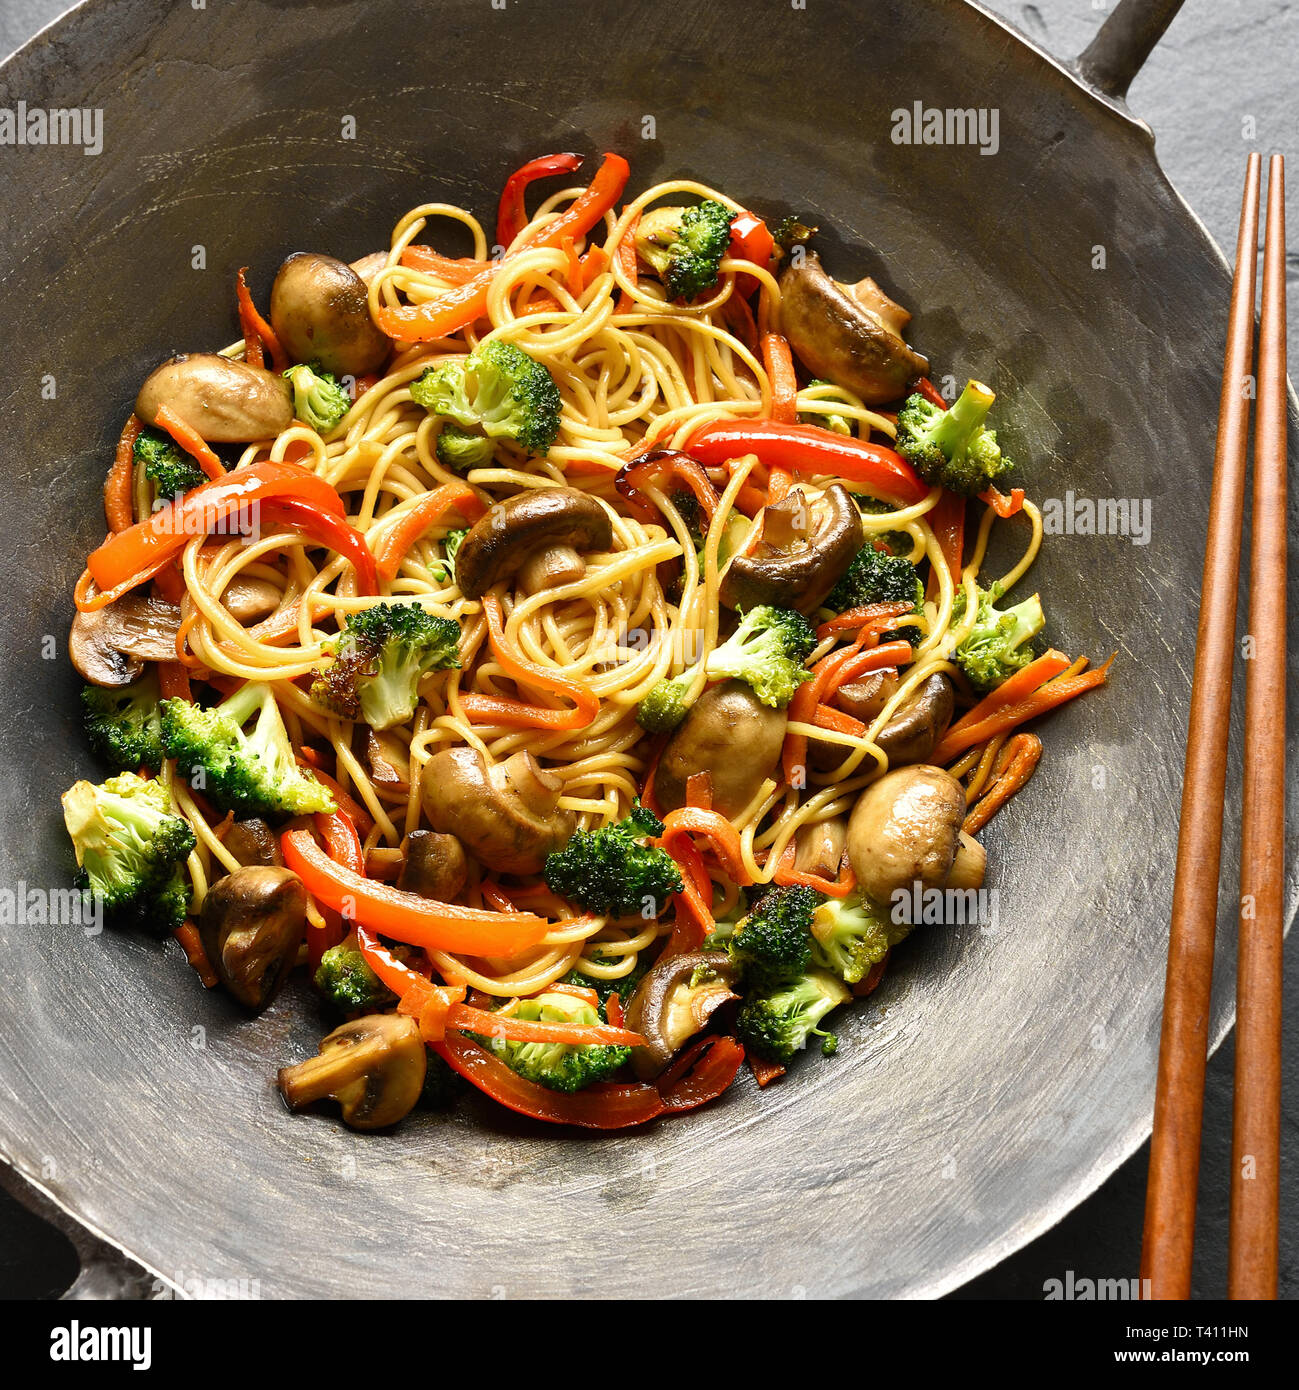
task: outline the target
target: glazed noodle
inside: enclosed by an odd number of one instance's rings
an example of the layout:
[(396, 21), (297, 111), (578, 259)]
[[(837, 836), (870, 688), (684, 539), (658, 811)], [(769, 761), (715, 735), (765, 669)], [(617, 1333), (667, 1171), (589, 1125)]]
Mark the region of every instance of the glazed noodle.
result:
[[(237, 430), (233, 475), (283, 463), (307, 470), (341, 498), (347, 523), (376, 562), (377, 596), (356, 557), (267, 495), (258, 535), (193, 533), (167, 555), (172, 564), (112, 587), (95, 556), (78, 589), (79, 622), (97, 621), (152, 578), (156, 600), (178, 603), (173, 660), (158, 664), (162, 693), (211, 705), (249, 682), (268, 683), (298, 761), (332, 793), (334, 812), (289, 821), (285, 852), (308, 888), (306, 948), (312, 965), (359, 925), (364, 959), (401, 999), (426, 1041), (482, 1090), (542, 1119), (636, 1123), (595, 1117), (595, 1097), (653, 1092), (657, 1109), (685, 1108), (725, 1087), (742, 1053), (729, 1037), (701, 1032), (715, 1004), (696, 1008), (694, 1071), (656, 1082), (601, 1081), (572, 1109), (579, 1088), (525, 1057), (527, 1029), (501, 1038), (483, 1030), (486, 1012), (617, 1032), (634, 987), (653, 960), (698, 952), (705, 940), (729, 963), (753, 904), (782, 884), (832, 904), (852, 895), (861, 872), (843, 830), (865, 789), (891, 768), (887, 729), (947, 691), (924, 748), (904, 761), (946, 762), (978, 828), (1031, 774), (1041, 743), (1019, 725), (1104, 678), (1083, 664), (1001, 647), (1017, 698), (997, 703), (999, 681), (973, 684), (958, 652), (987, 626), (987, 607), (1023, 578), (1043, 538), (1039, 510), (1018, 491), (1003, 495), (990, 485), (1007, 462), (994, 449), (976, 529), (962, 561), (965, 497), (920, 479), (894, 448), (908, 379), (918, 392), (906, 405), (936, 418), (944, 405), (896, 323), (908, 317), (871, 284), (839, 286), (821, 272), (805, 227), (767, 227), (725, 192), (685, 179), (656, 185), (618, 207), (627, 166), (608, 155), (593, 183), (552, 192), (529, 217), (520, 211), (531, 181), (576, 167), (573, 157), (547, 157), (507, 185), (494, 243), (472, 211), (429, 202), (406, 213), (386, 252), (356, 263), (369, 330), (392, 340), (375, 371), (311, 362), (319, 382), (355, 377), (344, 413), (335, 423), (305, 410), (271, 437)], [(656, 763), (700, 719), (719, 677), (710, 669), (739, 619), (802, 609), (801, 669), (783, 696), (758, 700), (740, 679), (755, 716), (776, 721), (779, 757), (750, 756), (749, 731), (737, 725), (732, 750), (685, 771), (688, 795), (655, 795)], [(459, 664), (426, 670), (412, 714), (369, 729), (354, 708), (322, 696), (321, 672), (338, 660), (349, 620), (378, 599), (416, 606), (457, 626)], [(199, 970), (231, 983), (219, 928), (193, 929), (230, 909), (204, 902), (250, 858), (233, 834), (248, 806), (172, 755), (155, 772), (195, 841), (186, 859), (188, 920), (178, 933)], [(625, 822), (642, 802), (664, 817), (631, 843), (670, 856), (680, 887), (646, 912), (581, 901), (530, 840), (538, 832), (553, 855)], [(492, 344), (512, 344), (557, 388), (560, 415), (547, 449), (477, 422)], [(338, 306), (292, 259), (280, 271), (267, 325), (246, 298), (241, 271), (243, 340), (221, 351), (233, 365), (305, 360), (293, 350), (303, 317), (337, 327)], [(864, 332), (883, 342), (896, 387), (815, 376), (825, 327), (808, 322), (808, 288), (853, 297)], [(349, 870), (390, 898), (410, 898), (407, 860), (421, 832), (461, 833), (453, 906), (429, 930), (356, 893)], [(460, 749), (458, 769), (515, 769), (532, 832), (497, 855), (475, 807), (446, 800), (446, 757)], [(160, 508), (134, 415), (105, 493), (114, 536), (97, 555), (183, 505), (184, 497)], [(854, 541), (818, 590), (757, 592), (745, 563), (813, 560), (841, 491), (852, 496)], [(927, 587), (911, 602), (853, 601), (846, 613), (826, 597), (862, 548), (872, 556), (903, 556)], [(159, 425), (201, 463), (214, 381), (180, 385), (169, 415), (148, 382), (136, 406), (145, 426)], [(572, 510), (586, 541), (536, 531), (493, 504), (547, 491)], [(1023, 557), (994, 585), (981, 576), (991, 528), (1000, 514), (1024, 535)], [(534, 923), (500, 949), (466, 936), (457, 950), (459, 915)], [(478, 395), (450, 415), (429, 405), (432, 382), (476, 376)], [(740, 1032), (762, 1083), (780, 1071), (790, 1049)], [(762, 968), (714, 972), (712, 994), (732, 999)], [(865, 971), (840, 972), (860, 994), (878, 983), (889, 942)], [(670, 721), (644, 711), (678, 677), (680, 711)], [(709, 208), (724, 237), (710, 249), (686, 208)], [(854, 715), (836, 692), (874, 683)], [(470, 256), (453, 258), (432, 249), (468, 237)], [(500, 1058), (520, 1077), (516, 1093), (502, 1094)], [(221, 463), (205, 468), (213, 480), (187, 497), (226, 485)], [(828, 844), (825, 865), (804, 847)]]

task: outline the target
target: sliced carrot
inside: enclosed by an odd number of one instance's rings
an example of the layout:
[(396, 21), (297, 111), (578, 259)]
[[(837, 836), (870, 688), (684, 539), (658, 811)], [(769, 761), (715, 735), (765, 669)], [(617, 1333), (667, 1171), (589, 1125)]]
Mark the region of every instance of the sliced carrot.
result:
[[(270, 352), (274, 369), (281, 373), (289, 366), (289, 359), (272, 327), (258, 312), (246, 283), (247, 267), (242, 267), (237, 274), (237, 296), (240, 322), (245, 341), (245, 360), (259, 366), (264, 365), (263, 347)], [(255, 344), (253, 357), (248, 356), (250, 342)]]
[(944, 762), (977, 743), (1010, 730), (1104, 683), (1113, 660), (1113, 656), (1100, 667), (1072, 677), (1065, 676), (1047, 682), (1017, 703), (1005, 704), (959, 731), (954, 727), (945, 735), (934, 755), (934, 762)]
[(160, 697), (188, 700), (192, 699), (188, 672), (182, 662), (158, 662), (157, 669)]
[(768, 1060), (746, 1050), (746, 1056), (758, 1086), (763, 1088), (786, 1073), (786, 1068), (782, 1065)]
[[(1006, 706), (1011, 705), (1026, 698), (1040, 686), (1067, 671), (1072, 663), (1067, 656), (1055, 649), (1051, 649), (1014, 674), (975, 705), (950, 727), (934, 756), (935, 761), (948, 762), (948, 757), (939, 757), (948, 740), (977, 725)], [(977, 738), (962, 745), (958, 752), (985, 740)]]
[(1025, 490), (1021, 488), (1014, 488), (1009, 495), (1002, 494), (995, 487), (990, 487), (978, 495), (979, 500), (991, 507), (999, 518), (1007, 519), (1015, 515), (1022, 509), (1025, 498)]
[(133, 412), (127, 419), (120, 435), (112, 465), (105, 480), (103, 495), (106, 520), (110, 530), (116, 533), (124, 531), (134, 524), (133, 482), (134, 478), (134, 445), (143, 426)]
[(761, 343), (763, 362), (770, 381), (771, 393), (770, 418), (779, 423), (791, 424), (797, 421), (797, 398), (798, 384), (789, 342), (780, 334), (768, 331), (762, 337)]
[(192, 920), (187, 918), (182, 925), (174, 931), (173, 935), (185, 952), (188, 964), (194, 969), (205, 989), (212, 989), (219, 983), (219, 979), (208, 958), (197, 928)]
[(413, 244), (405, 248), (401, 257), (401, 265), (429, 273), (451, 285), (459, 285), (469, 282), (491, 262), (468, 258), (451, 258), (441, 255), (428, 246)]
[[(616, 250), (616, 258), (618, 266), (632, 286), (638, 287), (638, 269), (635, 240), (640, 221), (640, 213), (634, 216)], [(615, 308), (615, 314), (635, 313), (636, 303), (626, 291), (622, 290)]]
[[(937, 540), (945, 562), (954, 583), (959, 583), (962, 569), (966, 507), (967, 498), (944, 490), (927, 518)], [(931, 574), (930, 589), (937, 590), (937, 579)]]
[(992, 818), (1031, 778), (1041, 757), (1043, 747), (1040, 739), (1034, 734), (1019, 731), (1004, 747), (992, 783), (966, 816), (962, 829), (969, 834), (977, 834)]
[(474, 723), (500, 723), (515, 727), (531, 727), (559, 730), (574, 730), (587, 727), (598, 716), (600, 700), (587, 686), (525, 661), (506, 645), (500, 600), (492, 593), (482, 599), (491, 648), (497, 661), (511, 680), (573, 701), (573, 709), (533, 706), (521, 700), (472, 693), (461, 696), (461, 705)]
[(683, 839), (698, 836), (707, 840), (723, 870), (734, 883), (742, 886), (750, 882), (751, 878), (744, 865), (739, 835), (728, 818), (715, 810), (689, 805), (669, 812), (664, 818), (664, 830), (657, 843), (675, 859), (677, 849)]
[(833, 880), (795, 869), (796, 850), (792, 841), (785, 848), (773, 877), (775, 883), (783, 885), (804, 885), (833, 898), (844, 898), (850, 895), (856, 887), (855, 874), (845, 854), (837, 879)]
[(638, 1033), (604, 1024), (583, 1024), (519, 1018), (507, 1012), (478, 1009), (466, 1004), (454, 1004), (446, 1016), (446, 1028), (517, 1042), (580, 1045), (638, 1046), (644, 1045), (644, 1038)]
[(156, 426), (166, 431), (180, 447), (193, 456), (209, 480), (224, 478), (226, 471), (220, 460), (198, 433), (167, 406), (163, 405), (159, 409), (154, 422)]
[(395, 577), (406, 554), (427, 529), (441, 519), (448, 510), (457, 509), (466, 521), (475, 521), (484, 514), (486, 508), (476, 493), (465, 482), (445, 483), (426, 494), (392, 527), (387, 530), (374, 553), (379, 574), (390, 581)]

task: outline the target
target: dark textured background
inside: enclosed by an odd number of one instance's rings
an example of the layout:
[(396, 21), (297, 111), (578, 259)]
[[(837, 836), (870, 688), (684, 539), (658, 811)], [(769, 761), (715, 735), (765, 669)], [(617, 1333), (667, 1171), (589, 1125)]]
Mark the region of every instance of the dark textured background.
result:
[[(1228, 252), (1234, 243), (1244, 156), (1249, 149), (1295, 151), (1299, 124), (1299, 88), (1294, 79), (1293, 56), (1299, 49), (1299, 8), (1284, 0), (1226, 3), (1222, 0), (1190, 0), (1132, 88), (1130, 105), (1155, 128), (1160, 159), (1175, 185)], [(1077, 1276), (1115, 1277), (1135, 1272), (1139, 1249), (1146, 1160), (1144, 1148), (1059, 1226), (954, 1296), (1041, 1298), (1044, 1280), (1071, 1268)], [(1232, 1051), (1230, 1038), (1210, 1064), (1195, 1289), (1201, 1297), (1219, 1297), (1224, 1290)], [(76, 1257), (64, 1239), (0, 1191), (0, 1297), (56, 1297), (75, 1277)], [(1040, 0), (1036, 5), (997, 0), (988, 5), (1058, 56), (1069, 59), (1082, 50), (1105, 16), (1092, 0)], [(1296, 1289), (1294, 1230), (1297, 1210), (1294, 1166), (1296, 1045), (1292, 1034), (1286, 1049), (1286, 1113), (1283, 1140), (1292, 1154), (1283, 1178), (1282, 1296), (1294, 1297)], [(4, 0), (0, 8), (0, 54), (17, 47), (65, 8), (61, 0)], [(1299, 255), (1289, 260), (1292, 302), (1299, 303)], [(1292, 360), (1299, 361), (1299, 315), (1293, 315), (1290, 337)], [(1288, 970), (1287, 1012), (1296, 1004), (1296, 970)], [(1252, 116), (1258, 134), (1252, 143), (1242, 138), (1243, 123)], [(1291, 199), (1291, 226), (1299, 229), (1295, 195)]]

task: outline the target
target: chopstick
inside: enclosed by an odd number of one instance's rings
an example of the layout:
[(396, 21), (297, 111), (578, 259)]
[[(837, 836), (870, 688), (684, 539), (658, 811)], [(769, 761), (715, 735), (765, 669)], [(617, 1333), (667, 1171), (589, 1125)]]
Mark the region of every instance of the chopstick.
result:
[(1186, 1299), (1190, 1296), (1192, 1257), (1217, 907), (1230, 704), (1235, 648), (1235, 617), (1246, 472), (1249, 397), (1244, 385), (1252, 369), (1261, 158), (1250, 155), (1240, 221), (1223, 372), (1185, 764), (1141, 1260), (1142, 1286), (1153, 1299)]
[(1233, 1299), (1275, 1299), (1277, 1291), (1285, 800), (1286, 603), (1287, 592), (1286, 325), (1284, 161), (1276, 154), (1270, 160), (1259, 339), (1248, 632), (1255, 648), (1246, 667), (1243, 802), (1230, 1220), (1227, 1295)]

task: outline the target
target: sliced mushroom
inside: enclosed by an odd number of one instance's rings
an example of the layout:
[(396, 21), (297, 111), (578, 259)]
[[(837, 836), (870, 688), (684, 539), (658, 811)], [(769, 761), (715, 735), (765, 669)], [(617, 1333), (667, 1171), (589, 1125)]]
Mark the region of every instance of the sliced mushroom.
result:
[(779, 760), (787, 723), (787, 711), (763, 705), (746, 684), (730, 680), (703, 692), (663, 749), (655, 778), (655, 797), (665, 812), (685, 805), (688, 777), (706, 771), (712, 778), (714, 809), (732, 817), (748, 805)]
[(330, 1096), (341, 1104), (343, 1122), (357, 1130), (373, 1130), (393, 1124), (407, 1115), (421, 1096), (427, 1073), (427, 1054), (417, 1021), (400, 1014), (370, 1014), (343, 1024), (321, 1040), (318, 1056), (278, 1071), (279, 1089), (289, 1107), (295, 1110)]
[(977, 889), (981, 887), (986, 873), (987, 854), (985, 848), (965, 831), (961, 831), (954, 861), (946, 886), (953, 889)]
[(246, 575), (236, 575), (220, 594), (222, 603), (233, 618), (242, 625), (247, 626), (267, 618), (279, 608), (283, 595), (281, 588), (268, 580)]
[(243, 866), (282, 866), (283, 862), (277, 836), (264, 819), (254, 817), (233, 822), (223, 838), (223, 845)]
[(388, 251), (378, 251), (366, 255), (357, 260), (350, 263), (350, 267), (361, 280), (368, 290), (376, 277), (388, 263), (389, 255)]
[(714, 1012), (724, 1004), (739, 997), (734, 993), (735, 967), (727, 952), (699, 952), (676, 955), (656, 963), (639, 983), (625, 1010), (625, 1027), (645, 1037), (645, 1046), (634, 1048), (631, 1058), (632, 1068), (641, 1080), (649, 1080), (661, 1073), (684, 1044), (703, 1029)]
[(208, 891), (200, 916), (199, 931), (206, 955), (222, 981), (239, 1002), (251, 1009), (261, 1010), (273, 999), (295, 963), (306, 925), (306, 891), (297, 875), (284, 868), (258, 865), (242, 867), (217, 880)]
[(181, 618), (180, 608), (137, 589), (125, 594), (115, 602), (93, 612), (76, 612), (69, 635), (69, 656), (76, 670), (88, 683), (109, 688), (128, 685), (141, 675), (146, 661), (174, 661)]
[(552, 567), (571, 576), (563, 582), (571, 582), (585, 573), (585, 565), (577, 551), (605, 551), (612, 546), (612, 526), (607, 512), (594, 498), (575, 489), (558, 487), (520, 492), (496, 504), (470, 529), (456, 552), (456, 579), (461, 590), (468, 598), (478, 598), (502, 581), (526, 568), (533, 581), (544, 584)]
[(835, 281), (824, 271), (816, 252), (808, 251), (792, 257), (781, 278), (781, 327), (795, 353), (811, 372), (856, 392), (866, 404), (880, 404), (901, 397), (910, 381), (928, 371), (928, 360), (907, 345), (900, 334), (911, 316), (882, 292), (873, 280), (866, 279), (851, 287)]
[(464, 887), (468, 874), (468, 864), (464, 849), (455, 835), (422, 830), (411, 831), (403, 840), (403, 864), (397, 879), (398, 888), (436, 901), (445, 902), (452, 900)]
[(562, 847), (570, 839), (576, 824), (574, 815), (559, 808), (560, 780), (542, 769), (530, 752), (522, 752), (488, 768), (480, 754), (470, 747), (455, 747), (438, 752), (426, 765), (420, 782), (424, 807), (433, 829), (455, 835), (484, 866), (499, 872), (525, 875), (540, 872), (548, 854)]
[(828, 820), (813, 822), (801, 827), (795, 836), (795, 854), (794, 867), (796, 871), (832, 880), (836, 878), (841, 867), (847, 839), (847, 821), (842, 817), (833, 817)]
[(847, 845), (850, 862), (862, 893), (882, 904), (888, 904), (896, 890), (947, 886), (961, 842), (961, 825), (967, 811), (964, 787), (942, 768), (921, 764), (890, 771), (863, 791), (851, 813)]
[(402, 741), (389, 733), (376, 731), (366, 727), (366, 757), (371, 779), (384, 799), (403, 799), (409, 794), (410, 766), (408, 749)]
[(369, 310), (366, 285), (358, 272), (342, 260), (322, 254), (301, 252), (290, 255), (280, 266), (273, 285), (270, 304), (271, 324), (286, 351), (296, 362), (317, 363), (328, 373), (355, 376), (376, 370), (387, 360), (392, 342), (374, 323)]
[(162, 406), (167, 406), (207, 442), (250, 442), (270, 438), (288, 428), (294, 422), (290, 386), (284, 378), (266, 369), (210, 353), (179, 355), (155, 369), (146, 379), (137, 397), (135, 413), (141, 420), (152, 424)]
[[(833, 699), (833, 705), (868, 726), (876, 719), (897, 688), (899, 681), (897, 668), (887, 668), (840, 686)], [(818, 738), (808, 738), (808, 760), (817, 771), (828, 772), (840, 766), (852, 750), (844, 744)]]
[(780, 503), (763, 509), (761, 536), (755, 547), (735, 556), (721, 583), (720, 598), (729, 607), (745, 609), (765, 603), (810, 612), (820, 605), (849, 567), (865, 540), (859, 512), (848, 490), (836, 482), (809, 505), (802, 488), (795, 488)]
[(926, 761), (933, 753), (950, 722), (955, 708), (955, 693), (953, 684), (946, 674), (938, 672), (927, 678), (890, 718), (874, 741), (884, 751), (893, 767)]

